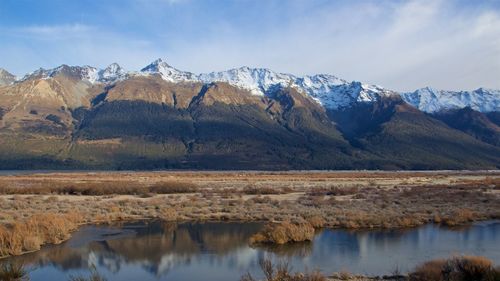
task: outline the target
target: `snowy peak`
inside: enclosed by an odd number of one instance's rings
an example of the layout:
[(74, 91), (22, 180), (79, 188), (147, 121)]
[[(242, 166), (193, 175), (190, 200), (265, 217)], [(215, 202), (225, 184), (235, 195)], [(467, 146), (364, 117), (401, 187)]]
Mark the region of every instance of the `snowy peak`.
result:
[(0, 68), (0, 86), (3, 85), (9, 85), (15, 82), (16, 78), (15, 76), (4, 69), (2, 68)]
[(98, 69), (94, 67), (88, 66), (69, 66), (64, 64), (60, 66), (52, 69), (45, 69), (41, 68), (24, 76), (20, 81), (24, 81), (32, 79), (49, 79), (61, 74), (77, 79), (85, 80), (94, 81), (98, 75)]
[(263, 96), (270, 95), (273, 89), (277, 87), (292, 87), (309, 96), (327, 109), (340, 109), (349, 107), (356, 103), (367, 103), (374, 102), (385, 96), (400, 95), (403, 100), (422, 111), (431, 113), (451, 109), (459, 109), (467, 107), (483, 112), (500, 111), (500, 91), (482, 88), (472, 91), (444, 91), (426, 87), (410, 93), (399, 93), (377, 86), (354, 81), (350, 82), (328, 74), (297, 76), (290, 74), (275, 72), (269, 69), (263, 68), (240, 67), (224, 71), (196, 74), (178, 69), (168, 64), (165, 60), (157, 59), (137, 72), (128, 72), (115, 62), (104, 69), (99, 69), (89, 66), (74, 66), (62, 65), (53, 69), (40, 69), (26, 75), (22, 79), (18, 80), (11, 74), (0, 68), (0, 85), (9, 85), (18, 81), (24, 81), (30, 79), (49, 79), (60, 74), (93, 84), (98, 83), (110, 84), (136, 75), (157, 75), (164, 80), (172, 83), (187, 82), (207, 83), (224, 82), (239, 88), (247, 90), (254, 95)]
[(141, 70), (142, 73), (149, 74), (160, 74), (163, 79), (170, 82), (176, 82), (191, 81), (205, 83), (224, 82), (239, 88), (244, 89), (255, 95), (263, 96), (268, 95), (270, 90), (276, 87), (292, 87), (310, 96), (320, 104), (329, 109), (337, 109), (349, 106), (356, 102), (372, 102), (378, 100), (381, 95), (393, 94), (394, 93), (377, 86), (368, 85), (357, 82), (348, 82), (332, 75), (322, 74), (299, 77), (289, 74), (275, 72), (269, 69), (263, 68), (251, 68), (246, 66), (218, 72), (213, 72), (196, 75), (190, 72), (184, 72), (172, 67), (162, 60), (158, 59)]
[(395, 92), (373, 85), (364, 84), (360, 82), (354, 81), (350, 83), (344, 80), (333, 77), (332, 76), (330, 79), (324, 80), (322, 79), (304, 87), (308, 94), (315, 99), (327, 109), (340, 109), (349, 107), (356, 103), (369, 103), (377, 101), (382, 97), (386, 96), (397, 95)]
[(145, 74), (158, 74), (166, 81), (175, 83), (178, 82), (194, 81), (198, 81), (196, 75), (190, 72), (181, 71), (171, 66), (160, 58), (156, 60), (147, 66), (142, 69), (141, 68), (141, 72)]
[(58, 67), (51, 69), (45, 69), (41, 68), (24, 76), (20, 81), (24, 81), (32, 79), (47, 79), (55, 77), (58, 75), (65, 75), (76, 79), (90, 82), (91, 84), (100, 83), (109, 83), (118, 81), (128, 77), (128, 72), (123, 69), (117, 63), (113, 63), (106, 68), (101, 70), (91, 66), (74, 66), (62, 65)]
[(473, 91), (452, 91), (438, 90), (428, 87), (417, 90), (413, 92), (401, 94), (402, 99), (420, 110), (425, 112), (432, 113), (454, 109), (461, 109), (467, 107), (469, 107), (477, 111), (484, 112), (500, 111), (500, 90), (495, 90), (480, 88)]
[(123, 69), (120, 65), (116, 63), (112, 63), (107, 67), (103, 70), (99, 71), (97, 79), (94, 81), (103, 82), (113, 82), (119, 80), (126, 79), (124, 78), (128, 77), (128, 72)]
[(199, 80), (205, 83), (218, 82), (225, 82), (232, 85), (249, 91), (255, 95), (265, 95), (272, 86), (291, 86), (295, 78), (293, 75), (274, 72), (268, 69), (259, 68), (240, 67), (242, 68), (237, 68), (219, 72), (213, 72), (199, 75)]
[(277, 86), (284, 87), (292, 87), (312, 97), (314, 100), (328, 109), (337, 109), (349, 106), (356, 102), (372, 102), (377, 100), (383, 95), (391, 95), (395, 93), (377, 86), (368, 85), (357, 82), (348, 82), (332, 75), (322, 74), (298, 77), (290, 74), (278, 73), (268, 69), (262, 68), (256, 68), (243, 67), (220, 72), (214, 72), (199, 75), (199, 79), (204, 83), (215, 82), (226, 82), (237, 87), (245, 89), (256, 95), (267, 95), (269, 90)]

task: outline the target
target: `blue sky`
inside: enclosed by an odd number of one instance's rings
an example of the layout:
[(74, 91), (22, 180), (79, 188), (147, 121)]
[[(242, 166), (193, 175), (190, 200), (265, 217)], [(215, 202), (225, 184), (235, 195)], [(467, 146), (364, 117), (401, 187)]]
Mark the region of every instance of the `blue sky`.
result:
[(408, 90), (428, 86), (445, 89), (472, 89), (480, 87), (500, 88), (500, 0), (471, 1), (423, 0), (404, 1), (374, 0), (357, 1), (289, 0), (100, 0), (91, 1), (39, 0), (1, 0), (0, 5), (0, 66), (18, 75), (43, 67), (52, 68), (62, 64), (104, 66), (116, 61), (128, 70), (137, 70), (160, 56), (176, 68), (199, 73), (226, 69), (239, 66), (266, 67), (277, 71), (298, 74), (329, 73), (348, 80), (356, 80), (380, 85), (397, 90)]

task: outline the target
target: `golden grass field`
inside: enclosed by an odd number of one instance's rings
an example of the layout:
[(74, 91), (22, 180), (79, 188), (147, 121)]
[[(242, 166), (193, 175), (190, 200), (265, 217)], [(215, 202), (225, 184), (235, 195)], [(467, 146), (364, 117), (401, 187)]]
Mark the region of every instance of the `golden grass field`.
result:
[(431, 222), (452, 225), (466, 224), (475, 220), (500, 219), (500, 172), (495, 171), (479, 172), (79, 172), (0, 176), (0, 256), (16, 255), (39, 249), (42, 244), (63, 242), (82, 224), (157, 218), (172, 221), (252, 221), (289, 222), (300, 225), (306, 223), (315, 227), (378, 228), (412, 227)]

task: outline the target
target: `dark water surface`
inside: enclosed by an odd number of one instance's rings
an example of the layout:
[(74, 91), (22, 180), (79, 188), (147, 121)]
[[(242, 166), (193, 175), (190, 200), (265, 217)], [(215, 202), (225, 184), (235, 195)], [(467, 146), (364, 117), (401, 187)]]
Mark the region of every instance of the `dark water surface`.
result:
[(281, 260), (288, 260), (295, 270), (318, 269), (327, 274), (336, 271), (346, 270), (351, 272), (377, 275), (388, 274), (398, 268), (403, 272), (412, 269), (418, 264), (428, 260), (458, 254), (482, 255), (492, 259), (496, 264), (500, 264), (500, 221), (489, 221), (475, 224), (467, 227), (451, 229), (434, 225), (428, 225), (414, 229), (385, 231), (381, 230), (359, 231), (333, 230), (325, 230), (319, 233), (311, 243), (303, 243), (278, 247), (250, 247), (247, 242), (250, 236), (263, 226), (259, 223), (193, 223), (173, 224), (157, 222), (143, 222), (112, 226), (88, 226), (75, 233), (72, 239), (60, 245), (44, 247), (41, 251), (10, 259), (11, 261), (22, 262), (29, 268), (31, 281), (68, 280), (70, 275), (87, 274), (90, 266), (94, 265), (100, 273), (110, 281), (142, 281), (157, 280), (180, 281), (238, 281), (241, 275), (247, 272), (258, 273), (258, 259), (265, 257)]

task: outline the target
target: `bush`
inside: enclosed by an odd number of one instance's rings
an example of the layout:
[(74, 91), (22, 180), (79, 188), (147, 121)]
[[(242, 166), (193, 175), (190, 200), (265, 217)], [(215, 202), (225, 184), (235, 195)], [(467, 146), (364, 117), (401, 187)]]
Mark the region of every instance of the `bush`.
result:
[(173, 181), (169, 182), (161, 182), (149, 187), (149, 192), (159, 194), (185, 193), (193, 193), (198, 191), (198, 188), (195, 184), (187, 182), (180, 182)]
[(253, 185), (249, 185), (245, 187), (244, 187), (242, 192), (245, 194), (250, 195), (263, 195), (280, 194), (284, 193), (283, 190), (275, 188), (267, 187), (257, 187)]
[(306, 218), (306, 221), (310, 224), (315, 228), (323, 228), (325, 224), (325, 220), (323, 217), (319, 216), (315, 215), (317, 216), (313, 216)]
[(0, 256), (18, 255), (26, 252), (40, 249), (41, 245), (47, 243), (56, 244), (68, 239), (71, 232), (75, 230), (82, 219), (78, 214), (52, 214), (37, 214), (23, 221), (17, 222), (9, 226), (0, 226)]
[(75, 195), (98, 196), (119, 194), (122, 195), (136, 195), (161, 194), (184, 193), (198, 192), (198, 187), (194, 184), (189, 182), (171, 181), (160, 182), (150, 186), (141, 185), (136, 183), (118, 182), (89, 182), (66, 184), (68, 183), (45, 185), (47, 184), (42, 184), (22, 187), (5, 185), (6, 184), (0, 185), (0, 194), (44, 194)]
[(313, 239), (315, 231), (313, 226), (309, 223), (301, 223), (295, 224), (288, 222), (285, 222), (277, 224), (270, 224), (266, 225), (264, 229), (260, 232), (254, 235), (250, 239), (250, 244), (263, 243), (286, 244), (286, 243), (295, 242), (310, 241)]
[(436, 260), (427, 262), (420, 266), (413, 272), (410, 275), (410, 281), (498, 281), (500, 276), (500, 272), (498, 269), (494, 269), (491, 261), (483, 257), (471, 256), (463, 256), (461, 257), (456, 257), (446, 260)]
[(28, 281), (29, 279), (27, 272), (22, 264), (7, 263), (0, 265), (0, 280), (5, 281)]

